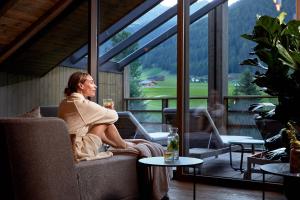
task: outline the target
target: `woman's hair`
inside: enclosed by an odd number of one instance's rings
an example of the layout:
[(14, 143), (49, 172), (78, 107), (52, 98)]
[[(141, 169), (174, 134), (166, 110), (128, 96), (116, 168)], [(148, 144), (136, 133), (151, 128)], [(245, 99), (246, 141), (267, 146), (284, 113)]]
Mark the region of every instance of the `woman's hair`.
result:
[(70, 76), (70, 77), (68, 81), (68, 84), (64, 91), (64, 93), (66, 96), (70, 96), (73, 92), (77, 92), (77, 88), (79, 83), (83, 83), (82, 84), (86, 81), (88, 76), (91, 76), (87, 73), (85, 72), (81, 72), (79, 71), (74, 73)]

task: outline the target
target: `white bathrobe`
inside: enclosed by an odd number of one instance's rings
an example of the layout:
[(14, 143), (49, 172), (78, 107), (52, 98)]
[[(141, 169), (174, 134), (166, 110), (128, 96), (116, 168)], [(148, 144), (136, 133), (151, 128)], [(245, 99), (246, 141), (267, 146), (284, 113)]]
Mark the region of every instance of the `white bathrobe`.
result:
[(104, 158), (112, 156), (112, 152), (99, 152), (99, 150), (102, 146), (102, 142), (100, 138), (94, 134), (90, 134), (89, 131), (95, 124), (111, 124), (118, 120), (118, 116), (115, 110), (108, 109), (93, 102), (85, 98), (82, 94), (78, 93), (72, 93), (71, 95), (66, 97), (60, 104), (59, 107), (58, 116), (64, 120), (67, 124), (68, 129), (70, 134), (76, 135), (75, 144), (74, 142), (75, 157), (77, 161), (82, 160), (90, 160)]

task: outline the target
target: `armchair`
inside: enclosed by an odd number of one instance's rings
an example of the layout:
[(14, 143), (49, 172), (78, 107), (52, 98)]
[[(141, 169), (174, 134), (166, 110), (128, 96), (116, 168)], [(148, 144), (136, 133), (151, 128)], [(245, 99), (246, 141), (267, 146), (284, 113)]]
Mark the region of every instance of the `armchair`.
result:
[[(143, 191), (139, 183), (140, 177), (138, 178), (137, 157), (133, 155), (115, 155), (109, 158), (90, 161), (74, 162), (70, 141), (66, 125), (64, 121), (55, 117), (27, 118), (0, 118), (0, 154), (2, 158), (0, 169), (2, 187), (0, 191), (1, 196), (16, 200), (53, 200), (60, 199), (69, 200), (124, 199), (139, 199)], [(51, 108), (46, 108), (52, 112), (46, 112), (44, 107), (41, 107), (42, 116), (52, 115), (56, 113), (57, 106)]]

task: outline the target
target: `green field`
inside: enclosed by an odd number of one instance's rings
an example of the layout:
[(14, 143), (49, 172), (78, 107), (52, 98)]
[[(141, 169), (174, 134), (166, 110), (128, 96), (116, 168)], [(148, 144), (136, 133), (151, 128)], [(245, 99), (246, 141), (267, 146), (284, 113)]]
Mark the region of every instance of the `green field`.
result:
[[(147, 77), (157, 74), (166, 76), (164, 81), (157, 81), (157, 85), (150, 87), (142, 87), (142, 90), (144, 97), (176, 97), (176, 85), (177, 79), (176, 75), (173, 75), (166, 72), (159, 72), (155, 70), (149, 70), (147, 71), (142, 73), (142, 79), (146, 81)], [(204, 97), (208, 96), (207, 83), (190, 83), (190, 97)], [(162, 105), (160, 100), (149, 100), (145, 102), (147, 106), (146, 110), (160, 110)], [(190, 103), (190, 107), (206, 106), (206, 101), (205, 99), (203, 100), (191, 100)], [(169, 102), (169, 107), (176, 107), (176, 103), (174, 99)], [(229, 89), (229, 94), (232, 94), (234, 87), (232, 83), (229, 86), (228, 91)]]

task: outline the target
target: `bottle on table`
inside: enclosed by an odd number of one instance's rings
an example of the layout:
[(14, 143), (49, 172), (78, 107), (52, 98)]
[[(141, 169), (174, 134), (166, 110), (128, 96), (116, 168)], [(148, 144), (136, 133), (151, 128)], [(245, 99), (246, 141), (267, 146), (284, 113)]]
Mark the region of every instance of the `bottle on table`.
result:
[(168, 140), (167, 147), (167, 152), (173, 156), (173, 160), (178, 160), (179, 158), (179, 141), (178, 128), (174, 127), (170, 127), (169, 130)]

